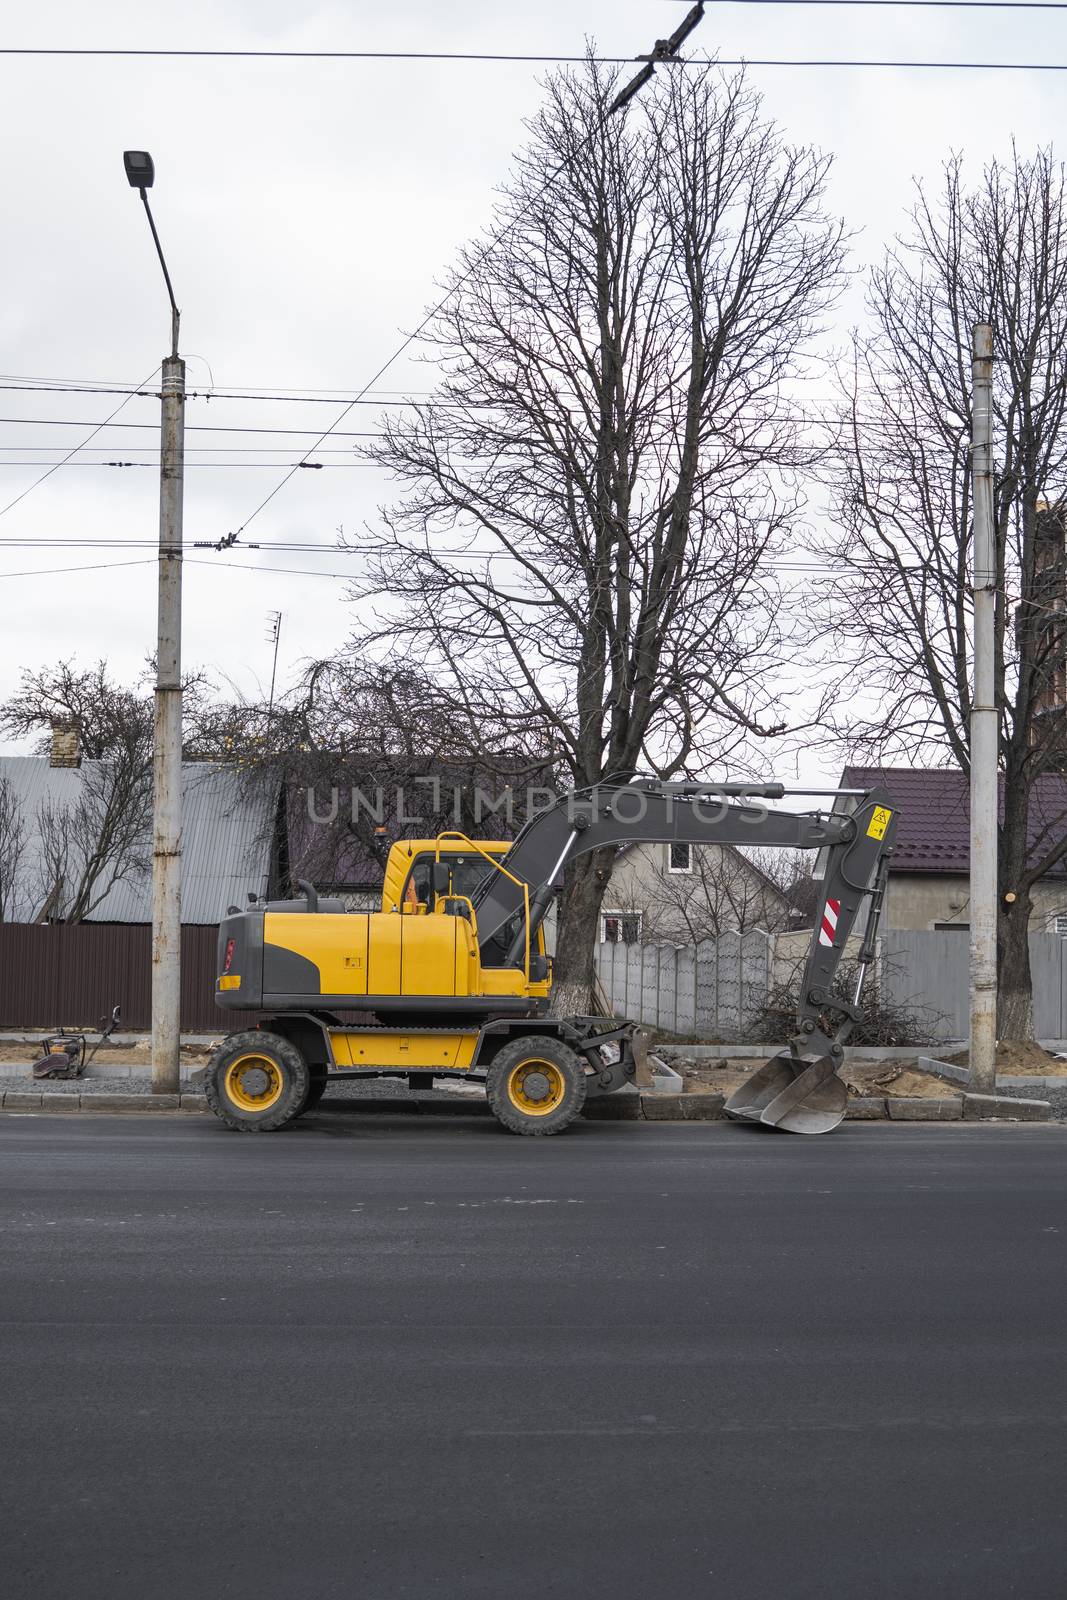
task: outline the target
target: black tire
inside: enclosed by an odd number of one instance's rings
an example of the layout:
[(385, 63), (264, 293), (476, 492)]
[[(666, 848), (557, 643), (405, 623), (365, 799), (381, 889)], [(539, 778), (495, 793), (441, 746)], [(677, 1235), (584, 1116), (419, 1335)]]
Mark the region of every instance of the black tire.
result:
[(314, 1109), (322, 1098), (328, 1085), (328, 1077), (325, 1071), (312, 1075), (307, 1098), (302, 1110), (301, 1114)]
[(265, 1031), (252, 1030), (226, 1038), (208, 1066), (204, 1087), (208, 1105), (226, 1126), (235, 1131), (250, 1132), (274, 1131), (288, 1124), (305, 1108), (311, 1085), (311, 1074), (303, 1055), (289, 1040)]
[(511, 1132), (533, 1136), (545, 1136), (561, 1132), (580, 1115), (586, 1098), (586, 1075), (580, 1057), (559, 1039), (546, 1035), (534, 1035), (513, 1040), (500, 1049), (489, 1068), (486, 1084), (487, 1099), (494, 1114), (503, 1126)]

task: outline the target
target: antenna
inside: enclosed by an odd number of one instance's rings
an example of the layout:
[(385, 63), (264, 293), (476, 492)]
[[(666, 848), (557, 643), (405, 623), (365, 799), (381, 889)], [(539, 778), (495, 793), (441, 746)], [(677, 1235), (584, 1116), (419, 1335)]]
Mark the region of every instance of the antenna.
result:
[(283, 615), (281, 610), (268, 613), (268, 631), (266, 636), (267, 642), (273, 645), (272, 669), (268, 707), (266, 733), (266, 737), (269, 742), (270, 731), (273, 711), (278, 653)]

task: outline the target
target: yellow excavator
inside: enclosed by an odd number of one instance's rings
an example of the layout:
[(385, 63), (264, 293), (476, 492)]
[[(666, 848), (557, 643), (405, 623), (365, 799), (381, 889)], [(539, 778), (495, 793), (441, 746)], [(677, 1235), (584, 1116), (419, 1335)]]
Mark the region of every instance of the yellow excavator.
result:
[[(448, 1076), (484, 1082), (490, 1107), (505, 1129), (534, 1136), (558, 1133), (579, 1115), (587, 1098), (617, 1091), (635, 1079), (634, 1022), (602, 1015), (551, 1014), (551, 961), (545, 952), (544, 920), (568, 864), (584, 852), (639, 842), (769, 846), (822, 852), (821, 895), (799, 996), (797, 1031), (774, 1057), (755, 1071), (725, 1105), (729, 1117), (791, 1132), (822, 1133), (837, 1126), (846, 1111), (846, 1088), (839, 1075), (845, 1041), (860, 1015), (860, 994), (873, 954), (895, 828), (895, 807), (885, 790), (787, 790), (783, 784), (705, 784), (638, 780), (567, 793), (526, 823), (513, 841), (481, 842), (456, 833), (394, 843), (386, 868), (380, 912), (351, 912), (300, 881), (301, 899), (257, 903), (230, 913), (220, 925), (216, 1004), (225, 1011), (260, 1013), (256, 1025), (226, 1037), (210, 1061), (205, 1084), (209, 1105), (229, 1128), (242, 1131), (279, 1130), (314, 1106), (332, 1079), (404, 1074), (413, 1085)], [(844, 947), (864, 912), (854, 991), (846, 997), (833, 987)], [(768, 806), (788, 794), (833, 794), (830, 809), (796, 812)]]

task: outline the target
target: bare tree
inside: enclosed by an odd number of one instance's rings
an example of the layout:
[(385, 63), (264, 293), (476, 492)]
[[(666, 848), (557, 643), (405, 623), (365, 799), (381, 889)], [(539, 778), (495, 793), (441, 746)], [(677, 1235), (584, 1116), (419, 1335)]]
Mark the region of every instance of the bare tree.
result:
[(76, 795), (67, 800), (47, 799), (37, 809), (34, 881), (29, 887), (37, 916), (77, 922), (91, 914), (115, 885), (143, 877), (149, 869), (150, 850), (152, 703), (148, 697), (114, 683), (103, 660), (93, 669), (79, 672), (67, 661), (51, 669), (24, 673), (18, 690), (0, 709), (0, 729), (17, 738), (39, 732), (41, 749), (47, 751), (51, 727), (60, 722), (76, 730), (82, 761)]
[[(808, 149), (786, 147), (744, 78), (691, 69), (621, 116), (604, 118), (614, 86), (594, 67), (550, 78), (547, 99), (501, 198), (491, 240), (466, 247), (423, 343), (445, 376), (433, 399), (384, 424), (384, 438), (369, 453), (399, 484), (380, 526), (348, 540), (365, 558), (353, 598), (378, 608), (379, 624), (359, 628), (351, 653), (361, 663), (383, 650), (424, 667), (468, 727), (501, 730), (509, 747), (551, 757), (577, 787), (651, 766), (662, 774), (717, 766), (781, 727), (782, 682), (770, 674), (780, 646), (780, 604), (768, 562), (793, 525), (800, 502), (794, 474), (805, 458), (795, 407), (786, 397), (841, 279), (841, 228), (822, 211), (828, 161)], [(566, 880), (554, 1002), (564, 1011), (588, 1006), (595, 927), (612, 864), (610, 851), (579, 860)]]
[(22, 802), (5, 776), (0, 778), (0, 921), (21, 921), (25, 891), (22, 875), (22, 868), (26, 845), (26, 824)]
[(117, 743), (126, 743), (132, 728), (143, 745), (146, 733), (150, 740), (152, 720), (151, 701), (138, 691), (121, 686), (110, 676), (106, 659), (89, 669), (78, 670), (71, 661), (60, 661), (54, 667), (23, 671), (17, 691), (0, 707), (0, 732), (14, 739), (37, 735), (36, 750), (47, 754), (52, 726), (63, 723), (75, 731), (81, 756), (89, 760), (107, 758)]
[(770, 932), (784, 930), (793, 925), (790, 896), (795, 867), (775, 861), (775, 855), (795, 857), (801, 852), (741, 851), (729, 846), (695, 847), (690, 854), (691, 870), (686, 873), (658, 873), (644, 888), (634, 908), (642, 911), (642, 937), (651, 941), (683, 938), (692, 944), (730, 932), (744, 933), (758, 929)]
[(62, 908), (67, 898), (70, 875), (70, 832), (68, 826), (68, 809), (47, 798), (39, 802), (35, 815), (35, 835), (29, 887), (32, 907), (32, 920), (40, 922), (65, 920)]
[(299, 876), (338, 885), (360, 870), (370, 875), (383, 869), (392, 841), (457, 829), (473, 838), (509, 838), (526, 819), (528, 802), (546, 804), (555, 786), (551, 764), (532, 750), (507, 749), (502, 728), (492, 729), (486, 716), (474, 723), (470, 711), (447, 694), (417, 666), (347, 657), (311, 662), (300, 682), (269, 709), (260, 701), (202, 699), (186, 733), (186, 749), (196, 759), (226, 759), (256, 784), (267, 770), (282, 778), (288, 791), (287, 868), (290, 884)]
[(920, 189), (908, 234), (872, 275), (868, 304), (875, 331), (858, 341), (838, 492), (839, 528), (826, 548), (847, 576), (835, 580), (831, 606), (822, 622), (856, 664), (846, 679), (850, 713), (841, 731), (852, 751), (874, 759), (909, 758), (969, 767), (972, 483), (970, 461), (970, 328), (978, 320), (995, 326), (996, 677), (1004, 799), (999, 841), (999, 1035), (1016, 1040), (1033, 1037), (1028, 935), (1034, 883), (1067, 854), (1067, 816), (1046, 774), (1067, 770), (1064, 694), (1064, 527), (1062, 510), (1044, 505), (1062, 493), (1067, 456), (1067, 213), (1064, 170), (1047, 150), (1033, 157), (990, 166), (974, 190), (966, 190), (959, 159), (947, 164), (941, 195), (933, 201)]

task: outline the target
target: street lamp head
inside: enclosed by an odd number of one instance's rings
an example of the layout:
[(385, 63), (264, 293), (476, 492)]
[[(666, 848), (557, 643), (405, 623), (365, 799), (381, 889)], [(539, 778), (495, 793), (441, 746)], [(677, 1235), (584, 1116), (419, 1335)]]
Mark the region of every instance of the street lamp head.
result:
[(146, 151), (124, 151), (123, 157), (126, 176), (131, 187), (143, 191), (152, 187), (154, 180), (154, 166), (151, 155)]

